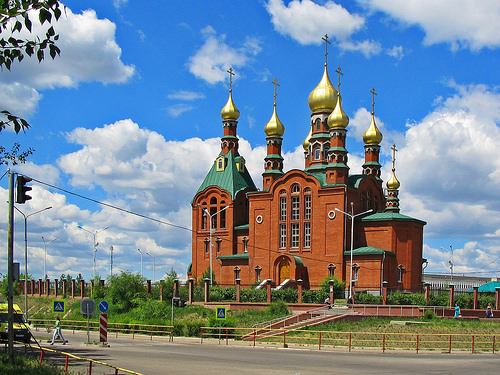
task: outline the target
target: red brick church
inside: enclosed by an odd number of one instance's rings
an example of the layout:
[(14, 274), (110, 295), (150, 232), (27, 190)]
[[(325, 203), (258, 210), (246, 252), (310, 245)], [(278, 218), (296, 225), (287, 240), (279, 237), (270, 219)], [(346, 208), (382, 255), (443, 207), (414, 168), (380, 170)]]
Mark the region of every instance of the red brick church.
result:
[(396, 149), (393, 145), (393, 169), (384, 194), (379, 158), (382, 135), (375, 123), (373, 104), (371, 122), (363, 136), (365, 159), (362, 170), (356, 174), (349, 170), (346, 143), (349, 119), (343, 110), (340, 92), (331, 84), (325, 60), (323, 76), (309, 96), (308, 102), (311, 113), (311, 121), (304, 125), (304, 134), (309, 133), (303, 142), (304, 154), (304, 169), (283, 172), (284, 167), (281, 147), (285, 129), (278, 117), (276, 105), (276, 79), (273, 114), (264, 128), (267, 144), (267, 154), (262, 172), (263, 190), (257, 189), (238, 150), (237, 121), (240, 114), (233, 101), (231, 84), (233, 71), (229, 69), (230, 79), (229, 99), (221, 112), (223, 131), (220, 152), (192, 200), (192, 263), (188, 270), (188, 277), (199, 279), (212, 271), (213, 282), (222, 285), (234, 285), (239, 278), (242, 285), (255, 285), (271, 278), (273, 285), (292, 285), (294, 281), (301, 280), (306, 288), (317, 288), (324, 279), (334, 277), (346, 282), (347, 287), (351, 279), (356, 291), (368, 291), (377, 295), (384, 285), (393, 290), (420, 291), (422, 286), (422, 254), (424, 221), (400, 214), (398, 192), (400, 184), (395, 175), (394, 161)]

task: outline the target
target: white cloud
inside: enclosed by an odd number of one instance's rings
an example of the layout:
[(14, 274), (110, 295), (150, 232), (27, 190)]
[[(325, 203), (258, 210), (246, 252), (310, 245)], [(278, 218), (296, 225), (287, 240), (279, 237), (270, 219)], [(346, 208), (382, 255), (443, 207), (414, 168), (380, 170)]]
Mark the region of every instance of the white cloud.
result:
[(33, 88), (18, 82), (7, 84), (0, 82), (0, 103), (2, 103), (2, 108), (7, 109), (12, 113), (19, 116), (28, 116), (34, 113), (37, 109), (38, 103), (42, 96), (38, 91)]
[(172, 93), (167, 96), (168, 99), (173, 99), (189, 101), (193, 101), (199, 99), (204, 99), (205, 95), (202, 93), (190, 91), (183, 90), (179, 90), (173, 93)]
[(332, 1), (328, 0), (322, 5), (316, 3), (310, 0), (293, 0), (286, 5), (282, 0), (269, 0), (266, 4), (266, 9), (271, 16), (271, 21), (276, 31), (283, 35), (290, 37), (303, 45), (315, 44), (316, 45), (321, 44), (321, 38), (327, 33), (330, 37), (333, 44), (336, 39), (338, 48), (344, 51), (358, 51), (368, 57), (381, 53), (382, 48), (378, 42), (369, 40), (359, 41), (351, 41), (353, 35), (361, 30), (365, 27), (365, 18), (359, 15), (349, 13), (346, 9)]
[[(20, 63), (13, 64), (11, 71), (5, 71), (0, 74), (0, 82), (4, 88), (2, 92), (8, 91), (11, 96), (5, 103), (4, 107), (13, 111), (21, 106), (25, 109), (18, 113), (29, 115), (36, 109), (37, 102), (42, 97), (37, 91), (59, 87), (75, 87), (82, 82), (123, 83), (129, 80), (135, 73), (135, 67), (131, 65), (125, 65), (121, 60), (121, 49), (115, 41), (115, 24), (107, 19), (98, 19), (94, 10), (86, 10), (81, 14), (74, 14), (68, 7), (61, 17), (59, 21), (52, 23), (60, 38), (56, 43), (61, 50), (61, 55), (52, 60), (47, 53), (46, 59), (40, 63), (34, 58), (26, 58)], [(41, 26), (37, 23), (33, 23), (33, 35), (44, 35), (46, 26)], [(19, 37), (28, 37), (27, 33), (23, 32)]]
[(258, 40), (254, 38), (247, 38), (241, 47), (234, 48), (225, 42), (226, 36), (222, 34), (218, 36), (215, 31), (211, 26), (206, 26), (201, 32), (206, 41), (194, 55), (190, 57), (187, 64), (189, 71), (198, 78), (202, 79), (211, 84), (226, 81), (228, 76), (227, 70), (231, 67), (238, 69), (244, 67), (249, 62), (250, 56), (254, 56), (259, 53), (261, 49)]
[(170, 116), (176, 118), (182, 115), (182, 114), (193, 110), (194, 108), (193, 106), (181, 103), (179, 104), (172, 105), (167, 107), (167, 111)]
[(500, 34), (495, 26), (500, 16), (500, 1), (466, 1), (446, 0), (437, 1), (433, 0), (408, 0), (404, 1), (394, 0), (357, 0), (370, 8), (384, 12), (405, 25), (416, 25), (422, 28), (425, 34), (424, 44), (429, 45), (444, 43), (450, 44), (452, 49), (467, 48), (474, 50), (479, 50), (483, 48), (488, 48), (492, 49), (500, 47)]

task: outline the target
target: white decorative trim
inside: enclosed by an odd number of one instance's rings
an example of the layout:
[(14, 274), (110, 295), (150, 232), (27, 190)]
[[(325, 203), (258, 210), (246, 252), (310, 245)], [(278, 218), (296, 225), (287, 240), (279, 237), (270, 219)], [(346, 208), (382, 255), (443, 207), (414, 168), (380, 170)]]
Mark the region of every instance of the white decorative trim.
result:
[(263, 221), (263, 219), (262, 215), (258, 215), (256, 218), (256, 222), (259, 224), (261, 224)]
[(335, 219), (336, 215), (336, 212), (333, 210), (332, 210), (328, 212), (328, 218), (331, 220)]

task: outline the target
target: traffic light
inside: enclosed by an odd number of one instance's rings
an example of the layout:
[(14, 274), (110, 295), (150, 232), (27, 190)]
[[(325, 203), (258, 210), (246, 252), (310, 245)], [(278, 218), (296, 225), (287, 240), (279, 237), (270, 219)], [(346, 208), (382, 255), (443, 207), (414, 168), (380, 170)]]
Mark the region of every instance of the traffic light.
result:
[(29, 186), (26, 186), (26, 184), (33, 180), (32, 179), (22, 175), (18, 175), (17, 178), (16, 202), (17, 203), (24, 204), (27, 200), (31, 200), (32, 198), (31, 196), (27, 195), (27, 192), (31, 191), (33, 187)]

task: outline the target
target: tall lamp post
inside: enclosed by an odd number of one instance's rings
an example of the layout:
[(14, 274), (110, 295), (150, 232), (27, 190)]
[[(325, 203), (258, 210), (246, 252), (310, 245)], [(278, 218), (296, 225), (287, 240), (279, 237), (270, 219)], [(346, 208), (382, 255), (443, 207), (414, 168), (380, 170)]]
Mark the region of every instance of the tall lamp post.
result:
[(27, 321), (28, 317), (28, 312), (27, 291), (27, 286), (28, 264), (28, 258), (27, 243), (28, 245), (27, 238), (27, 219), (31, 216), (52, 208), (52, 206), (49, 206), (43, 209), (30, 214), (26, 215), (19, 209), (15, 206), (14, 207), (17, 211), (23, 215), (24, 219), (24, 241), (25, 249), (24, 253), (25, 263), (25, 270), (24, 291), (25, 299), (24, 310), (26, 318)]
[(46, 261), (47, 255), (46, 244), (49, 243), (50, 243), (56, 240), (56, 238), (53, 239), (48, 242), (46, 242), (44, 236), (42, 236), (42, 239), (44, 243), (44, 274), (43, 278), (46, 280), (46, 274), (47, 276), (46, 269)]
[(368, 213), (373, 212), (373, 208), (366, 211), (356, 214), (354, 214), (354, 204), (355, 203), (351, 202), (351, 213), (348, 213), (341, 210), (337, 208), (334, 209), (339, 212), (340, 212), (351, 219), (351, 238), (350, 261), (350, 278), (349, 289), (348, 298), (352, 300), (352, 280), (353, 274), (352, 270), (353, 266), (353, 251), (354, 229), (354, 219), (358, 216), (360, 216)]
[(139, 249), (136, 250), (140, 253), (141, 263), (141, 269), (140, 267), (141, 273), (141, 278), (143, 275), (143, 254), (141, 250)]
[(212, 235), (214, 230), (212, 227), (212, 218), (229, 207), (230, 206), (227, 206), (211, 215), (208, 210), (206, 208), (202, 208), (202, 209), (209, 218), (209, 247), (210, 245), (209, 251), (210, 263), (209, 267), (210, 277), (210, 285), (212, 286), (213, 282), (212, 267), (212, 246), (213, 248), (212, 239)]
[(98, 242), (97, 244), (96, 240), (96, 235), (100, 232), (107, 230), (109, 227), (107, 226), (104, 228), (93, 232), (86, 229), (79, 225), (78, 224), (78, 228), (83, 230), (89, 233), (93, 236), (93, 279), (95, 279), (96, 275), (96, 254)]
[[(451, 244), (450, 243), (451, 260), (448, 262), (450, 267), (450, 276), (451, 280), (450, 283), (453, 283), (453, 270), (454, 266), (453, 253), (453, 249)], [(447, 251), (447, 249), (441, 246), (440, 247), (440, 248), (446, 251)]]
[(146, 255), (150, 256), (153, 260), (153, 283), (155, 283), (155, 256), (151, 255), (150, 253), (146, 252)]

